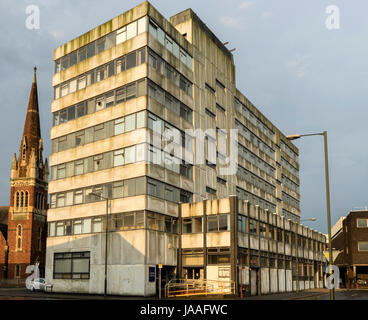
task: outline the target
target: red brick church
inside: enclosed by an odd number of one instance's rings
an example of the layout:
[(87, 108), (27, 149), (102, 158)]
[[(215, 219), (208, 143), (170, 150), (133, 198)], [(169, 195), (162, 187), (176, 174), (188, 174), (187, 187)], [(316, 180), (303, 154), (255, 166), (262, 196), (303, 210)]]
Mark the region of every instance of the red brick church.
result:
[[(43, 162), (43, 144), (41, 136), (36, 75), (36, 67), (35, 67), (22, 139), (20, 145), (18, 159), (15, 153), (11, 162), (10, 194), (10, 203), (7, 217), (7, 221), (3, 222), (2, 228), (0, 234), (0, 278), (14, 279), (17, 278), (27, 278), (29, 275), (25, 273), (27, 265), (39, 264), (41, 275), (44, 274), (47, 230), (46, 225), (48, 175), (49, 173), (47, 159)], [(7, 222), (7, 228), (3, 225)]]

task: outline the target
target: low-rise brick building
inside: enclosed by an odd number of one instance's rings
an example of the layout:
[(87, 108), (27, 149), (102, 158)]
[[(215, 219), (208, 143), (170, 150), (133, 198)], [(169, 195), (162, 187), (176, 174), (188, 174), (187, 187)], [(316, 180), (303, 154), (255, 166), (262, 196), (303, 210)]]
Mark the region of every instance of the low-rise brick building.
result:
[(368, 286), (368, 211), (364, 211), (350, 211), (348, 215), (339, 219), (332, 229), (332, 247), (335, 249), (340, 251), (335, 259), (334, 264), (338, 266), (340, 270), (340, 275), (342, 282), (342, 286), (351, 287)]

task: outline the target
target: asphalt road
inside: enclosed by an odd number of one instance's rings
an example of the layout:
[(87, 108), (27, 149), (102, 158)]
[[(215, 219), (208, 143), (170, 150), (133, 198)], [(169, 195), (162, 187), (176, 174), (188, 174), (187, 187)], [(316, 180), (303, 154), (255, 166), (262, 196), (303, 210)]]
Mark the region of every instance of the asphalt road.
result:
[[(0, 288), (0, 300), (91, 300), (95, 299), (102, 300), (135, 300), (156, 299), (153, 297), (146, 298), (142, 297), (132, 297), (112, 296), (104, 297), (100, 295), (65, 294), (37, 292), (32, 292), (24, 288)], [(329, 293), (324, 293), (318, 294), (318, 292), (313, 295), (308, 296), (309, 292), (304, 292), (297, 294), (290, 294), (290, 296), (280, 296), (270, 295), (262, 296), (259, 300), (329, 300)], [(335, 294), (335, 300), (368, 300), (368, 289), (350, 290), (338, 290)], [(260, 298), (252, 297), (252, 300), (257, 300)], [(196, 300), (198, 297), (190, 299)]]
[[(335, 300), (368, 300), (368, 290), (366, 289), (361, 289), (357, 290), (353, 289), (354, 290), (346, 290), (335, 292)], [(325, 295), (313, 296), (315, 297), (306, 298), (303, 300), (329, 300), (329, 294), (323, 294)]]

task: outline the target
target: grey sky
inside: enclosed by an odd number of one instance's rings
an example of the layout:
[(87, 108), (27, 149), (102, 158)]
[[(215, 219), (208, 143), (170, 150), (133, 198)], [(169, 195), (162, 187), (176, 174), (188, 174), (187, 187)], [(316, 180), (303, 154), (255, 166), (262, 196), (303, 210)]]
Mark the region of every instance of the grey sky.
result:
[[(234, 55), (236, 67), (237, 87), (285, 134), (328, 131), (331, 193), (332, 223), (351, 209), (368, 205), (365, 186), (367, 179), (367, 161), (368, 151), (364, 142), (368, 140), (366, 125), (368, 115), (367, 102), (368, 45), (366, 39), (368, 5), (367, 1), (279, 0), (220, 1), (208, 0), (194, 1), (152, 0), (152, 4), (167, 18), (190, 7), (223, 42), (230, 41), (229, 48), (236, 48)], [(53, 73), (52, 53), (54, 48), (133, 7), (143, 1), (66, 1), (56, 0), (10, 1), (0, 0), (0, 68), (1, 76), (0, 94), (2, 98), (0, 124), (1, 131), (0, 138), (1, 155), (0, 160), (0, 205), (9, 205), (9, 182), (12, 154), (18, 151), (24, 123), (34, 64), (38, 66), (38, 88), (45, 156), (50, 154), (49, 134), (51, 123), (50, 105), (52, 98), (51, 78)], [(323, 233), (327, 231), (323, 152), (323, 137), (309, 137), (294, 141), (300, 152), (301, 203), (302, 219), (317, 217), (317, 222), (304, 222), (309, 226)], [(29, 30), (25, 28), (26, 8), (30, 3), (40, 7), (40, 30)], [(339, 6), (341, 17), (339, 30), (329, 30), (325, 27), (326, 7), (331, 4)]]

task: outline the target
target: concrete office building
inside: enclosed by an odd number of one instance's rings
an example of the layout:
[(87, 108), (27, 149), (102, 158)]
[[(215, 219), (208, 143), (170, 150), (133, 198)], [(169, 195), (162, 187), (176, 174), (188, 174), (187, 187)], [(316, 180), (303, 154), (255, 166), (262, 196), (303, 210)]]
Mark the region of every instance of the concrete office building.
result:
[[(161, 263), (163, 276), (167, 280), (178, 274), (179, 235), (182, 231), (178, 226), (180, 203), (200, 202), (205, 199), (219, 199), (234, 195), (243, 201), (296, 222), (300, 220), (299, 196), (298, 149), (235, 87), (235, 67), (232, 54), (196, 15), (192, 10), (188, 9), (166, 20), (150, 3), (145, 2), (55, 49), (54, 53), (55, 71), (52, 81), (55, 96), (51, 106), (53, 125), (51, 130), (52, 152), (50, 157), (51, 177), (49, 186), (50, 206), (48, 213), (47, 265), (46, 278), (53, 283), (56, 291), (102, 293), (104, 289), (105, 251), (105, 215), (108, 210), (108, 243), (107, 252), (108, 294), (155, 295), (156, 285), (148, 273)], [(231, 154), (230, 129), (238, 129), (237, 155), (237, 171), (232, 174), (222, 174), (223, 161)], [(202, 139), (187, 129), (207, 130)], [(204, 159), (203, 163), (195, 162), (202, 154)], [(108, 208), (104, 199), (110, 199)], [(163, 135), (169, 130), (171, 137)]]

